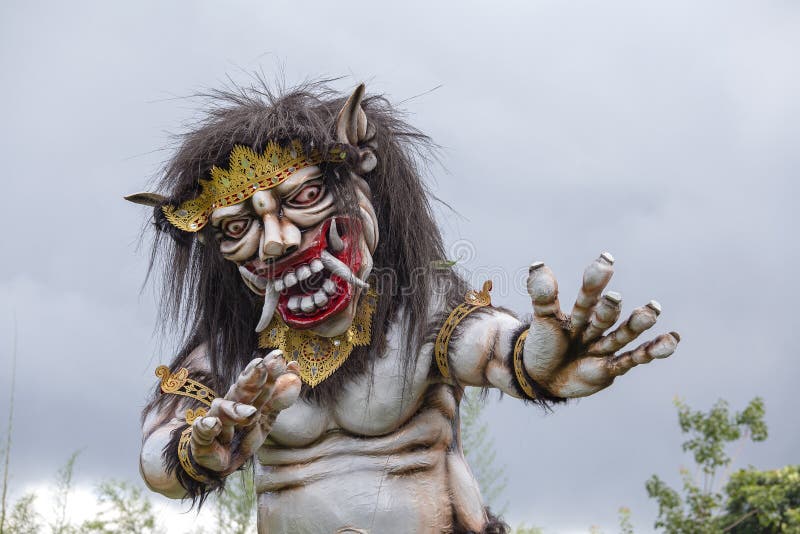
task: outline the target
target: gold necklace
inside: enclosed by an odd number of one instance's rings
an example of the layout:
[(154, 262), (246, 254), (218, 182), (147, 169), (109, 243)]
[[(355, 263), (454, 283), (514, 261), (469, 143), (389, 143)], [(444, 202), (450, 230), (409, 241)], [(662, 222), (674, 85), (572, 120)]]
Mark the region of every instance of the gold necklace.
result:
[(286, 325), (278, 313), (274, 315), (269, 325), (259, 336), (259, 348), (277, 348), (282, 350), (288, 359), (297, 361), (300, 368), (300, 378), (309, 386), (314, 387), (332, 375), (347, 359), (355, 346), (365, 346), (371, 343), (371, 322), (377, 303), (377, 293), (370, 287), (359, 304), (353, 321), (347, 331), (335, 337), (323, 337), (306, 330), (293, 329)]

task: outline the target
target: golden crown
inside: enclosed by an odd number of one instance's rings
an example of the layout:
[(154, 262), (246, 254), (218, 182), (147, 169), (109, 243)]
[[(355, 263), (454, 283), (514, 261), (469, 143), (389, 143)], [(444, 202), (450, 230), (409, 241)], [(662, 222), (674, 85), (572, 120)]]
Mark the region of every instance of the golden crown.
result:
[[(230, 153), (228, 170), (213, 166), (210, 180), (200, 180), (201, 192), (198, 196), (184, 202), (178, 206), (164, 205), (162, 210), (167, 219), (173, 226), (188, 232), (197, 232), (207, 224), (211, 212), (217, 208), (237, 204), (250, 198), (257, 192), (273, 188), (281, 184), (296, 171), (319, 163), (326, 159), (316, 149), (306, 156), (299, 140), (293, 140), (288, 146), (284, 147), (270, 141), (261, 155), (246, 146), (236, 145)], [(330, 152), (328, 159), (344, 159), (346, 153), (335, 150)]]

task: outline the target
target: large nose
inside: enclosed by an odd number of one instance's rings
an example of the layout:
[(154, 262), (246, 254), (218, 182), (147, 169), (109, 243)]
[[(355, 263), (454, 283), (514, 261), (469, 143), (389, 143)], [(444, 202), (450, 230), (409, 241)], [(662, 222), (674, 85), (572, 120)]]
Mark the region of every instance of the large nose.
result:
[(262, 222), (262, 232), (259, 245), (259, 256), (262, 261), (279, 257), (296, 249), (300, 245), (301, 234), (298, 228), (288, 220), (280, 215), (280, 203), (276, 195), (269, 191), (259, 191), (252, 198), (254, 209)]

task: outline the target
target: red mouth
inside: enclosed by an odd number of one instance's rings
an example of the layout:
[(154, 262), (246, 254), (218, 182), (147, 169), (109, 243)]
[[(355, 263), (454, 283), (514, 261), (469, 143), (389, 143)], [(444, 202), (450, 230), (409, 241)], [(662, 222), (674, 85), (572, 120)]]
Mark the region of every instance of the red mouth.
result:
[[(271, 280), (279, 291), (277, 309), (286, 324), (293, 328), (306, 329), (321, 323), (347, 308), (353, 297), (355, 289), (346, 279), (330, 270), (330, 258), (322, 258), (327, 254), (347, 266), (352, 273), (358, 273), (362, 259), (358, 245), (361, 232), (361, 221), (347, 217), (333, 217), (323, 222), (316, 230), (313, 236), (304, 248), (272, 262), (264, 262), (256, 258), (245, 264), (246, 268), (257, 276)], [(334, 219), (339, 240), (332, 244), (329, 237)]]

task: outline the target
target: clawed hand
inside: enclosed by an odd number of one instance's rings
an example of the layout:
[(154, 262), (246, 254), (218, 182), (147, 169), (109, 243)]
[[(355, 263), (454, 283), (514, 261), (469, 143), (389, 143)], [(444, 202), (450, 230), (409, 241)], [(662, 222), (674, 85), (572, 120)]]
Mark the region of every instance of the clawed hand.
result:
[(680, 339), (676, 332), (660, 335), (630, 351), (615, 354), (621, 349), (637, 338), (640, 334), (654, 325), (662, 309), (655, 300), (633, 311), (627, 321), (605, 336), (604, 332), (613, 326), (619, 317), (621, 309), (621, 296), (613, 291), (601, 296), (613, 273), (613, 256), (604, 253), (584, 271), (583, 282), (571, 314), (567, 316), (562, 313), (558, 298), (558, 286), (552, 271), (541, 262), (532, 263), (528, 280), (528, 291), (532, 300), (534, 316), (524, 348), (523, 361), (530, 376), (551, 393), (560, 397), (578, 397), (590, 395), (610, 385), (616, 377), (625, 373), (634, 366), (650, 362), (655, 358), (666, 358), (674, 352)]
[[(197, 464), (226, 476), (243, 465), (264, 442), (278, 413), (294, 403), (300, 393), (301, 385), (297, 362), (286, 363), (280, 350), (274, 350), (263, 358), (254, 358), (240, 374), (225, 396), (214, 400), (206, 416), (195, 420), (192, 427), (192, 436), (190, 444), (192, 456)], [(242, 434), (234, 440), (237, 431)]]

